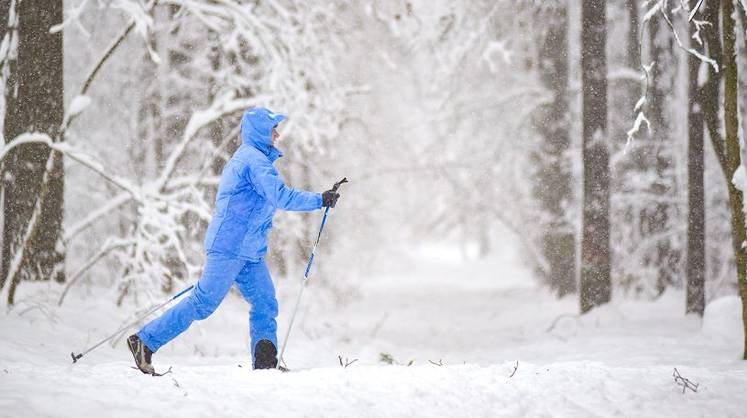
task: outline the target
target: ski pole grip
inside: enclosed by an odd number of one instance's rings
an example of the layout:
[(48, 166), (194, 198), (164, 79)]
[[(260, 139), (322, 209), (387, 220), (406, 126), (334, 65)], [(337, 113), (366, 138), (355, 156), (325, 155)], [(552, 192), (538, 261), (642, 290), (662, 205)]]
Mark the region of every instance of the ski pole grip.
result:
[(338, 182), (334, 184), (332, 190), (336, 192), (338, 192), (337, 191), (341, 185), (348, 182), (345, 176), (343, 179)]

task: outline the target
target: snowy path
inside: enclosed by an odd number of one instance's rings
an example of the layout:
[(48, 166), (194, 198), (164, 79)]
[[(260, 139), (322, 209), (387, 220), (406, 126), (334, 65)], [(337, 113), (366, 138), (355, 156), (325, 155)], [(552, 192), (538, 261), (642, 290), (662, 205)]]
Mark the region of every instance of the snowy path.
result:
[[(294, 416), (744, 416), (747, 405), (747, 362), (738, 361), (739, 346), (733, 335), (720, 331), (732, 325), (731, 302), (703, 328), (699, 320), (682, 317), (681, 293), (669, 293), (656, 303), (620, 301), (582, 318), (575, 317), (576, 305), (573, 299), (557, 301), (534, 286), (527, 273), (503, 259), (463, 266), (425, 259), (418, 270), (366, 281), (354, 302), (339, 308), (316, 303), (313, 286), (307, 294), (308, 302), (286, 355), (295, 371), (284, 374), (274, 371), (250, 371), (246, 351), (246, 307), (238, 297), (230, 297), (213, 317), (194, 327), (154, 357), (158, 370), (173, 365), (173, 373), (154, 379), (129, 368), (129, 355), (121, 342), (113, 349), (106, 345), (75, 365), (70, 364), (69, 352), (101, 337), (123, 318), (123, 309), (103, 308), (79, 295), (60, 310), (27, 303), (0, 317), (0, 416)], [(700, 385), (698, 393), (683, 393), (671, 378), (674, 367)], [(400, 364), (415, 360), (411, 367), (379, 363), (379, 353), (388, 353)], [(337, 364), (337, 355), (359, 360), (345, 370)], [(285, 310), (296, 289), (280, 289)], [(90, 324), (78, 332), (68, 324)], [(429, 360), (446, 364), (442, 367), (431, 364)]]

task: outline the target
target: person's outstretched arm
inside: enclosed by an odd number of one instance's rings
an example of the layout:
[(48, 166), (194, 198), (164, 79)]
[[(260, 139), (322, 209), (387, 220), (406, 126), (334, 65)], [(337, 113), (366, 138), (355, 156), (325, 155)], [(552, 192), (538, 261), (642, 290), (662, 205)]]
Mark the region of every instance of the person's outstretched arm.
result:
[(291, 188), (286, 186), (275, 169), (268, 161), (267, 163), (261, 162), (254, 164), (248, 168), (249, 179), (254, 186), (256, 191), (267, 200), (275, 207), (287, 211), (310, 211), (322, 208), (322, 198), (321, 194)]

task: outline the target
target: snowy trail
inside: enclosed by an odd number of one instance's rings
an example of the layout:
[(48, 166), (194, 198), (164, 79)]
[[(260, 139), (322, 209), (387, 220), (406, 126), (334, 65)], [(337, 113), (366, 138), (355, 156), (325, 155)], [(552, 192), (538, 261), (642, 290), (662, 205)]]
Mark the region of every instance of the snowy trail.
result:
[(13, 416), (96, 416), (104, 412), (111, 416), (358, 416), (588, 416), (697, 416), (711, 413), (717, 416), (741, 416), (745, 404), (736, 402), (743, 391), (746, 375), (732, 376), (728, 370), (718, 373), (701, 369), (690, 370), (691, 374), (705, 376), (714, 383), (702, 387), (699, 393), (684, 395), (673, 389), (668, 367), (638, 368), (617, 368), (589, 362), (556, 363), (548, 367), (522, 363), (513, 378), (508, 377), (513, 368), (512, 364), (485, 366), (468, 365), (445, 367), (425, 366), (399, 367), (363, 366), (346, 369), (320, 369), (283, 374), (273, 371), (252, 372), (233, 366), (202, 366), (180, 367), (177, 373), (160, 378), (144, 377), (128, 371), (126, 362), (113, 362), (75, 370), (79, 377), (66, 376), (58, 369), (35, 370), (19, 367), (13, 374), (34, 374), (36, 378), (14, 379), (13, 397), (4, 384), (2, 407), (4, 412), (13, 411)]
[[(733, 326), (729, 308), (702, 330), (700, 320), (682, 316), (681, 292), (667, 293), (656, 303), (621, 300), (579, 319), (575, 299), (556, 300), (533, 284), (527, 272), (515, 267), (510, 255), (468, 265), (423, 259), (414, 270), (364, 281), (357, 300), (340, 308), (316, 302), (312, 286), (286, 356), (295, 371), (283, 374), (276, 371), (250, 371), (246, 351), (246, 305), (237, 297), (229, 297), (210, 319), (197, 324), (154, 357), (158, 371), (173, 366), (173, 373), (155, 379), (130, 368), (129, 354), (123, 344), (103, 347), (72, 366), (68, 353), (103, 336), (124, 318), (126, 309), (107, 308), (80, 294), (60, 309), (52, 309), (29, 296), (27, 303), (0, 317), (0, 330), (5, 337), (0, 342), (0, 416), (168, 416), (705, 416), (743, 416), (747, 401), (747, 365), (738, 359), (738, 339), (719, 330)], [(674, 366), (688, 379), (700, 383), (698, 393), (683, 393), (671, 377)], [(281, 298), (285, 298), (280, 324), (282, 331), (294, 288), (280, 286)], [(379, 363), (380, 353), (388, 353), (401, 364), (414, 360), (412, 367)], [(339, 366), (337, 355), (358, 361), (345, 369)], [(69, 325), (88, 324), (79, 331)], [(443, 361), (444, 366), (435, 366), (428, 361)]]

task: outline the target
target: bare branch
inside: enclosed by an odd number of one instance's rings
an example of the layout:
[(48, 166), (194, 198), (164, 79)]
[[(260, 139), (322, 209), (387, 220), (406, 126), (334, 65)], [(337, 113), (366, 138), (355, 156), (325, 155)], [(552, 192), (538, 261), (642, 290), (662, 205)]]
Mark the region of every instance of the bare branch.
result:
[(135, 244), (135, 240), (131, 239), (126, 240), (116, 240), (109, 242), (98, 252), (92, 257), (81, 267), (75, 272), (62, 293), (58, 302), (58, 306), (61, 306), (69, 290), (85, 272), (101, 259), (115, 249), (127, 247)]
[(108, 200), (106, 204), (91, 212), (83, 219), (69, 228), (66, 228), (66, 232), (63, 238), (63, 242), (68, 243), (80, 233), (92, 225), (97, 220), (103, 217), (111, 214), (113, 210), (132, 200), (132, 196), (128, 193), (122, 193)]
[(519, 363), (517, 360), (516, 363), (513, 369), (513, 370), (509, 376), (509, 378), (512, 378), (515, 374), (518, 368)]
[(684, 394), (686, 391), (688, 389), (697, 394), (697, 390), (700, 383), (695, 383), (684, 377), (680, 375), (679, 371), (674, 367), (673, 375), (675, 383), (679, 386), (682, 386), (682, 393)]
[(554, 329), (560, 321), (561, 319), (566, 318), (575, 318), (576, 320), (580, 319), (578, 314), (572, 314), (568, 313), (570, 314), (565, 314), (559, 315), (545, 331), (546, 332), (548, 333), (554, 330)]
[(358, 359), (354, 359), (351, 361), (346, 357), (343, 363), (343, 357), (340, 355), (338, 355), (338, 357), (339, 363), (341, 367), (346, 368), (354, 363), (358, 361)]
[(688, 17), (688, 22), (691, 22), (693, 19), (695, 15), (701, 6), (704, 0), (698, 0), (698, 2), (690, 12), (689, 16)]
[(216, 100), (208, 109), (194, 112), (187, 125), (181, 141), (175, 148), (170, 155), (159, 178), (154, 184), (154, 190), (161, 191), (165, 188), (177, 165), (184, 156), (186, 149), (189, 144), (195, 137), (199, 130), (220, 118), (227, 115), (267, 101), (270, 97), (260, 96), (235, 99), (233, 93)]
[[(116, 50), (123, 42), (132, 31), (136, 25), (135, 19), (133, 18), (119, 36), (112, 42), (89, 72), (80, 90), (79, 95), (81, 96), (85, 96), (98, 73), (104, 65), (111, 57)], [(58, 141), (63, 137), (65, 132), (77, 115), (77, 114), (72, 115), (66, 114), (63, 124), (57, 139)], [(157, 5), (159, 0), (151, 0), (150, 4), (146, 6), (146, 10), (150, 11)]]
[(4, 159), (11, 150), (21, 145), (30, 144), (45, 144), (53, 150), (65, 155), (94, 171), (113, 184), (130, 193), (133, 198), (140, 199), (142, 193), (138, 186), (135, 185), (127, 180), (107, 172), (102, 164), (82, 152), (77, 150), (68, 144), (54, 141), (48, 134), (33, 132), (19, 135), (0, 149), (0, 162)]
[(683, 45), (675, 28), (672, 22), (663, 7), (660, 11), (670, 29), (679, 48), (684, 51), (694, 56), (700, 60), (712, 66), (715, 72), (719, 72), (719, 67), (717, 61), (709, 57), (708, 57), (694, 49), (687, 47)]

